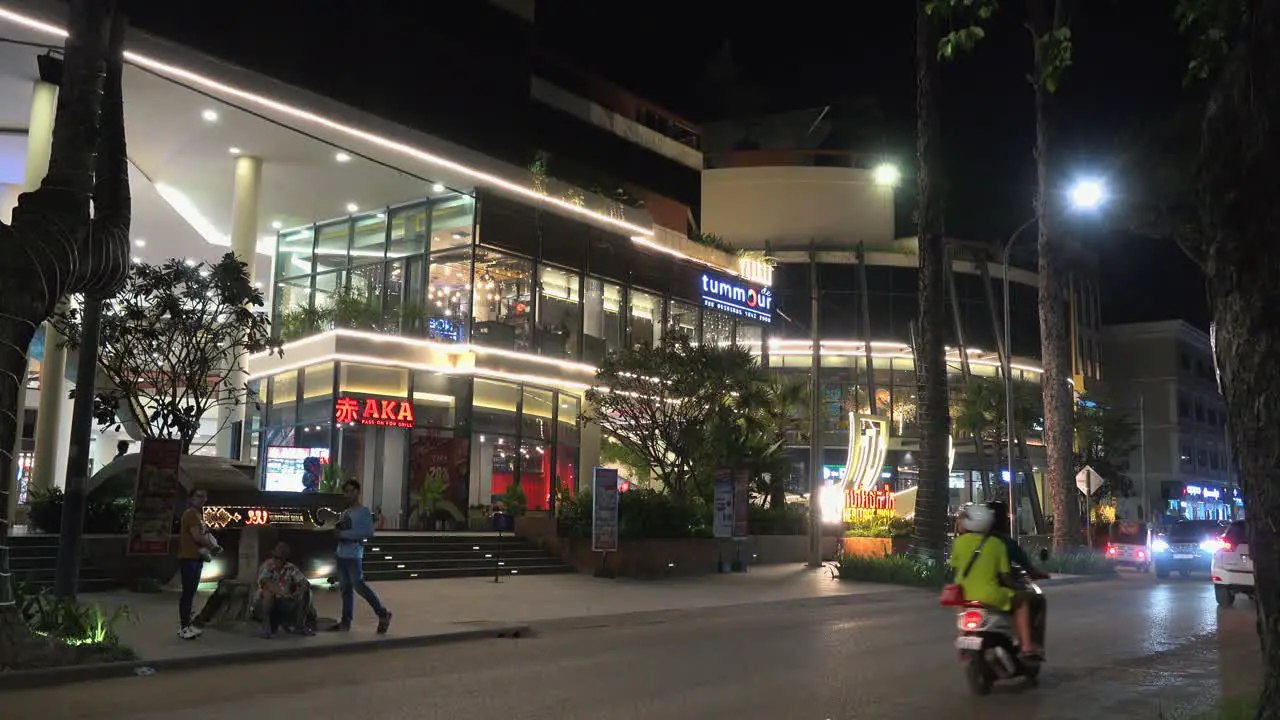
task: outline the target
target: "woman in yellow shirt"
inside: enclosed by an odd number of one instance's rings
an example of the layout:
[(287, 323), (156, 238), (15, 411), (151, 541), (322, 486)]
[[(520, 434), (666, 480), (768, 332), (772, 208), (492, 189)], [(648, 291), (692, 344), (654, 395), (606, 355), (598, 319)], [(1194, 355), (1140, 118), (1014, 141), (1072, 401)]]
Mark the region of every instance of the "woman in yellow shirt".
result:
[(961, 587), (966, 601), (977, 602), (998, 611), (1012, 613), (1021, 651), (1023, 655), (1038, 656), (1041, 651), (1035, 646), (1032, 633), (1030, 612), (1024, 598), (1011, 587), (1011, 569), (1007, 548), (1003, 542), (990, 534), (994, 521), (994, 510), (984, 505), (968, 505), (961, 509), (960, 522), (961, 533), (955, 538), (951, 551), (951, 562), (955, 580)]

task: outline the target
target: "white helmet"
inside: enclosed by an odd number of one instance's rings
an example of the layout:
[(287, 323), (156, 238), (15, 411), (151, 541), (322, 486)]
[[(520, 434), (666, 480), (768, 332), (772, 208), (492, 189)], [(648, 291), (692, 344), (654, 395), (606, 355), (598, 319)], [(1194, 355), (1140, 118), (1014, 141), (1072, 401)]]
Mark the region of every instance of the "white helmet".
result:
[(985, 505), (981, 504), (968, 504), (961, 509), (960, 520), (961, 527), (965, 532), (980, 533), (984, 534), (992, 528), (995, 516), (994, 511)]

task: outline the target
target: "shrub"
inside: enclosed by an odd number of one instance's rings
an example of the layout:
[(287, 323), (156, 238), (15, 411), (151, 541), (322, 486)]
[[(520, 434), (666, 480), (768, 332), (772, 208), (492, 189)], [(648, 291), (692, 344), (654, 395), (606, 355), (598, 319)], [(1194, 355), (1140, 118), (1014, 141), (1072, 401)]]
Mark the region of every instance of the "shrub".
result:
[(882, 516), (878, 515), (857, 519), (849, 525), (845, 533), (845, 537), (860, 537), (893, 538), (910, 536), (913, 531), (912, 521), (898, 516)]
[(865, 557), (842, 555), (836, 561), (837, 574), (840, 579), (930, 588), (941, 588), (950, 578), (950, 571), (948, 567), (929, 560), (907, 555), (888, 555), (881, 557)]
[(807, 535), (809, 531), (809, 519), (807, 507), (796, 503), (790, 503), (777, 508), (761, 508), (753, 505), (750, 509), (749, 516), (749, 532), (753, 535)]
[(121, 644), (117, 629), (119, 624), (134, 619), (128, 607), (123, 605), (108, 613), (96, 604), (82, 604), (73, 599), (57, 598), (49, 588), (38, 589), (25, 585), (15, 587), (19, 612), (32, 632), (58, 640), (69, 646), (101, 651), (111, 660), (125, 660), (136, 659), (135, 652)]
[[(704, 537), (710, 535), (710, 511), (701, 503), (681, 503), (661, 492), (642, 488), (634, 488), (619, 495), (619, 536), (623, 538), (673, 538)], [(593, 505), (591, 493), (585, 491), (571, 497), (563, 490), (557, 500), (557, 520), (558, 534), (563, 537), (590, 537), (592, 528)]]
[(1081, 549), (1061, 551), (1051, 554), (1047, 560), (1042, 563), (1041, 569), (1054, 574), (1079, 575), (1106, 575), (1115, 574), (1116, 570), (1100, 553), (1081, 548)]
[[(84, 532), (90, 534), (127, 534), (132, 512), (132, 499), (123, 497), (106, 498), (90, 497), (86, 504), (85, 511)], [(29, 497), (29, 525), (39, 533), (60, 534), (65, 495), (60, 487), (32, 490)]]

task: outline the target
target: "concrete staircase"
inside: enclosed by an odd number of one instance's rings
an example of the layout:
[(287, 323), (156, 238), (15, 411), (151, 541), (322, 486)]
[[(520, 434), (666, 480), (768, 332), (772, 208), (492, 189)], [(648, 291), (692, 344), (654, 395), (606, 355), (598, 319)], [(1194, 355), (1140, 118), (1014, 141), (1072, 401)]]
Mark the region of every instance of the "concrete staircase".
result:
[[(39, 588), (52, 588), (55, 577), (60, 538), (54, 535), (14, 535), (9, 538), (10, 551), (10, 564), (15, 584), (21, 584)], [(90, 553), (83, 553), (81, 562), (79, 592), (91, 592), (111, 590), (120, 587), (119, 567), (107, 567), (95, 562)]]
[(540, 549), (532, 542), (510, 535), (499, 536), (486, 534), (381, 534), (365, 544), (364, 573), (367, 580), (376, 581), (493, 576), (495, 572), (501, 575), (568, 573), (574, 570), (559, 558)]

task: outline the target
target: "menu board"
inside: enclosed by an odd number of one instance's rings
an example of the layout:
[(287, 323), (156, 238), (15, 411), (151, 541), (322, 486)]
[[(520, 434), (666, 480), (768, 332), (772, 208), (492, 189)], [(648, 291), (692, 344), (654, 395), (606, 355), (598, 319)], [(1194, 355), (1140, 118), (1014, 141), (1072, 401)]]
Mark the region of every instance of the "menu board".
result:
[(592, 549), (596, 552), (616, 551), (618, 547), (618, 511), (619, 495), (618, 470), (598, 467), (593, 469), (593, 504)]
[(263, 479), (263, 490), (270, 492), (302, 492), (307, 489), (307, 483), (305, 461), (310, 457), (316, 457), (322, 465), (329, 461), (329, 450), (325, 448), (312, 448), (273, 446), (268, 446), (266, 450), (265, 468)]
[(132, 516), (130, 523), (128, 553), (135, 555), (168, 555), (173, 530), (175, 510), (179, 495), (179, 464), (182, 453), (182, 440), (146, 439), (142, 443)]

